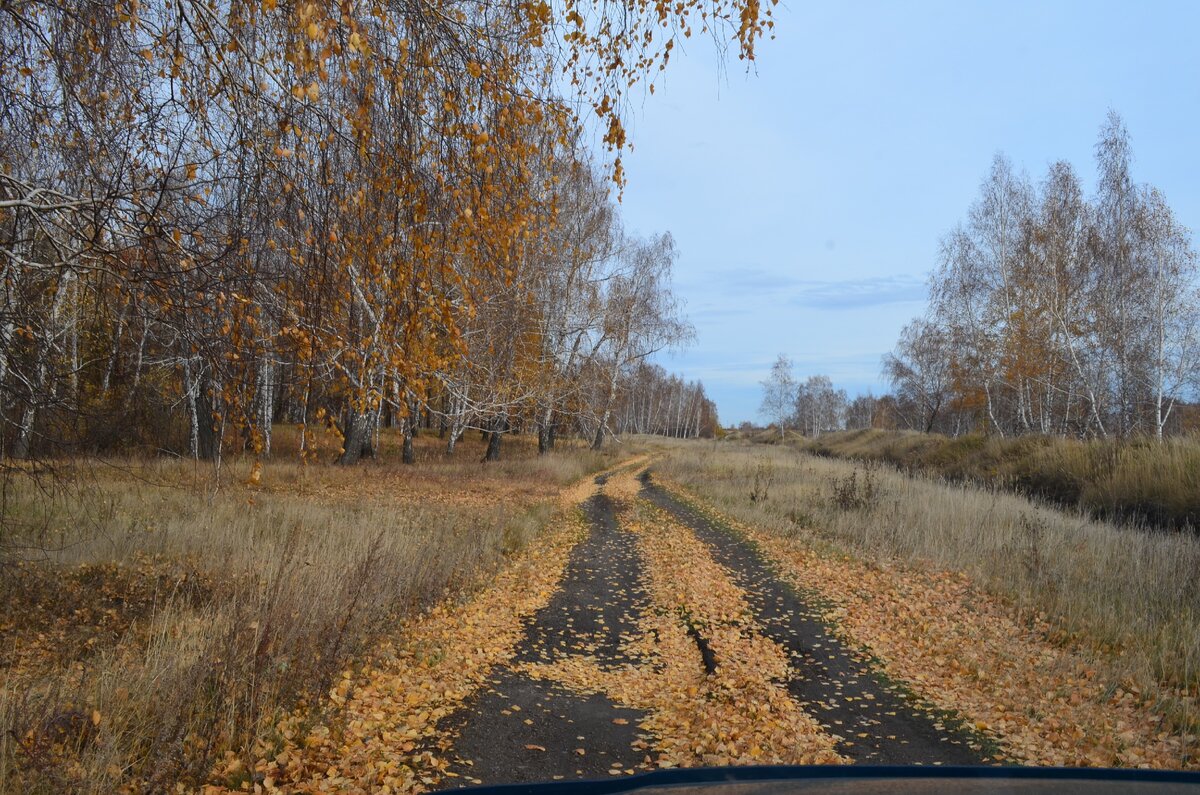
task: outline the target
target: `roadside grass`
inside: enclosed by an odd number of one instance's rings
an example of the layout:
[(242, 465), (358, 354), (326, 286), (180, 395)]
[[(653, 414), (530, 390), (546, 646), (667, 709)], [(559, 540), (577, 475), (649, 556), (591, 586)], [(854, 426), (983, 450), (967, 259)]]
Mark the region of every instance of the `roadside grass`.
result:
[(335, 675), (406, 617), (445, 597), (469, 592), (508, 555), (530, 543), (556, 515), (555, 496), (563, 486), (612, 463), (616, 453), (596, 454), (568, 442), (550, 456), (538, 457), (531, 438), (506, 438), (504, 462), (480, 465), (484, 447), (477, 437), (464, 439), (453, 458), (440, 453), (442, 443), (432, 435), (418, 439), (418, 465), (405, 467), (395, 454), (351, 468), (300, 463), (295, 453), (299, 435), (277, 428), (274, 458), (257, 472), (252, 458), (227, 460), (219, 474), (209, 465), (169, 459), (109, 459), (60, 463), (53, 478), (10, 472), (5, 495), (6, 555), (0, 579), (0, 792), (155, 791), (203, 784), (227, 752), (248, 758), (257, 740), (269, 739), (277, 716), (301, 703), (317, 703)]
[(1000, 437), (977, 435), (957, 437), (874, 429), (833, 433), (794, 442), (801, 448), (824, 456), (885, 462), (907, 472), (919, 471), (933, 475), (1006, 488), (1068, 508), (1078, 507), (1096, 518), (1184, 530), (1200, 528), (1200, 441), (1190, 437), (1170, 438), (1160, 442), (1147, 438), (1124, 440), (1083, 440), (1041, 436)]
[(919, 475), (912, 476), (875, 464), (815, 457), (786, 446), (728, 444), (716, 450), (706, 445), (679, 445), (655, 468), (735, 519), (830, 555), (845, 554), (883, 566), (904, 565), (962, 572), (1031, 620), (1045, 618), (1055, 630), (1051, 641), (1084, 649), (1112, 681), (1136, 689), (1184, 731), (1196, 732), (1196, 701), (1200, 691), (1200, 540), (1191, 534), (1136, 530), (1092, 519), (1078, 512), (1055, 510), (1011, 493)]

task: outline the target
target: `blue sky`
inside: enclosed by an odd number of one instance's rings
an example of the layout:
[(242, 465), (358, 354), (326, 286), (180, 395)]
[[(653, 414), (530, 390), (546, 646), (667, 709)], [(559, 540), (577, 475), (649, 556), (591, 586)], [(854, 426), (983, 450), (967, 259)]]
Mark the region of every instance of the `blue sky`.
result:
[(733, 57), (723, 70), (710, 42), (693, 41), (673, 58), (664, 83), (634, 107), (630, 126), (635, 149), (624, 158), (629, 177), (622, 212), (627, 228), (644, 233), (671, 231), (680, 251), (675, 283), (699, 336), (689, 351), (659, 359), (669, 369), (703, 380), (726, 424), (756, 419), (761, 381), (780, 352), (794, 358), (799, 376), (824, 373), (850, 392), (885, 391), (878, 365), (906, 321), (924, 310), (924, 279), (935, 263), (939, 238), (965, 214), (997, 150), (1038, 180), (1053, 160), (1070, 160), (1091, 188), (1093, 145), (1109, 107), (1122, 114), (1132, 137), (1135, 178), (1162, 188), (1182, 223), (1196, 229), (1200, 220), (1200, 2), (959, 2), (795, 2), (777, 9), (777, 40), (762, 42), (754, 75)]

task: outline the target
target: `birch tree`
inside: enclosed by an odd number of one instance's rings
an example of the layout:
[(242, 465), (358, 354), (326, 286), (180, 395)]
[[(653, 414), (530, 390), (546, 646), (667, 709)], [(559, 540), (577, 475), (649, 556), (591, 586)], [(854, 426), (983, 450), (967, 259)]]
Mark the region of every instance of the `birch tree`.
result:
[(793, 363), (786, 355), (780, 353), (773, 364), (768, 378), (760, 382), (763, 392), (759, 413), (777, 426), (781, 441), (785, 439), (788, 420), (794, 411), (797, 384), (793, 372)]

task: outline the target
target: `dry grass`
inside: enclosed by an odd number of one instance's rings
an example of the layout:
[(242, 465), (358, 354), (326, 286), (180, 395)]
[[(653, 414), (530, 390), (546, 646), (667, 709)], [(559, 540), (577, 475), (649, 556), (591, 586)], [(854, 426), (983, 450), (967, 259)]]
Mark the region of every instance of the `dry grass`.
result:
[(1035, 504), (1022, 496), (903, 474), (883, 466), (819, 458), (785, 447), (726, 445), (715, 451), (708, 445), (680, 446), (659, 465), (664, 473), (736, 519), (829, 553), (846, 553), (884, 565), (914, 565), (961, 571), (1029, 616), (1045, 616), (1057, 630), (1056, 642), (1080, 646), (1117, 680), (1136, 683), (1145, 693), (1158, 693), (1178, 721), (1195, 721), (1195, 701), (1200, 683), (1200, 540), (1189, 534), (1136, 531)]
[(1078, 507), (1098, 518), (1177, 529), (1200, 528), (1200, 445), (1195, 438), (1173, 438), (1160, 442), (1147, 438), (1118, 441), (1082, 440), (1037, 436), (1006, 438), (976, 435), (955, 437), (907, 432), (868, 430), (837, 433), (797, 442), (802, 448), (821, 455), (886, 462), (905, 471), (919, 471), (943, 477), (1005, 487), (1067, 507)]
[(0, 790), (29, 792), (151, 790), (202, 783), (225, 750), (244, 752), (273, 727), (275, 715), (327, 690), (332, 676), (406, 615), (473, 584), (537, 535), (556, 513), (555, 495), (565, 485), (611, 462), (612, 457), (570, 447), (540, 459), (527, 439), (506, 440), (507, 461), (483, 466), (478, 439), (465, 439), (454, 460), (441, 456), (437, 439), (420, 439), (418, 466), (369, 462), (353, 469), (295, 463), (287, 433), (276, 435), (276, 462), (268, 463), (254, 486), (251, 460), (227, 462), (217, 482), (210, 467), (170, 460), (112, 460), (70, 464), (46, 488), (19, 474), (8, 482), (9, 562), (0, 581), (5, 601), (0, 626), (4, 678), (0, 698)]

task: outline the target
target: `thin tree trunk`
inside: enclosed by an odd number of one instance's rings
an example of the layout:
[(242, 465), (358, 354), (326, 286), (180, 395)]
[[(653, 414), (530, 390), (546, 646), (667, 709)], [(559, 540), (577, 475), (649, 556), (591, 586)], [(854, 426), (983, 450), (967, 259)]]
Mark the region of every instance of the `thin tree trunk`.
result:
[(101, 393), (106, 396), (109, 391), (112, 377), (120, 351), (120, 342), (123, 334), (127, 313), (132, 299), (127, 297), (119, 313), (104, 374), (102, 378)]
[(415, 433), (414, 426), (416, 422), (410, 417), (404, 420), (403, 446), (402, 461), (405, 464), (411, 464), (415, 463), (415, 457), (413, 440)]
[(450, 425), (446, 448), (446, 453), (451, 456), (455, 451), (456, 445), (458, 441), (465, 429), (464, 414), (462, 404), (458, 401), (452, 399), (450, 408), (451, 412)]
[(125, 392), (124, 403), (124, 409), (127, 411), (131, 409), (139, 391), (144, 365), (144, 354), (149, 331), (149, 323), (143, 315), (141, 333), (139, 339), (134, 362), (132, 387)]
[(194, 459), (199, 459), (199, 411), (197, 403), (197, 393), (200, 387), (192, 372), (191, 357), (183, 359), (185, 398), (188, 411), (190, 432), (189, 437), (189, 452)]
[(554, 442), (552, 430), (552, 425), (554, 421), (554, 412), (553, 405), (551, 402), (546, 408), (538, 425), (538, 449), (539, 455), (545, 455), (553, 449)]
[(274, 417), (274, 364), (268, 355), (264, 355), (260, 364), (258, 398), (259, 404), (258, 421), (260, 437), (262, 446), (261, 454), (268, 457), (271, 452), (272, 424)]
[(415, 462), (414, 439), (417, 434), (417, 426), (420, 420), (419, 415), (414, 410), (413, 402), (409, 401), (405, 405), (408, 415), (402, 420), (403, 426), (403, 442), (402, 463), (411, 465)]
[[(9, 361), (7, 352), (12, 350), (11, 343), (14, 333), (15, 325), (11, 322), (5, 322), (0, 327), (0, 390), (6, 390), (6, 384), (8, 376), (8, 365)], [(3, 446), (7, 435), (2, 430), (7, 424), (7, 413), (4, 399), (0, 396), (0, 458), (4, 453)]]
[(39, 402), (43, 400), (47, 392), (53, 338), (57, 335), (56, 328), (74, 274), (68, 270), (59, 281), (51, 307), (46, 327), (39, 336), (36, 354), (37, 363), (26, 406), (22, 414), (12, 455), (16, 458), (27, 458), (31, 452), (32, 440)]
[(218, 424), (218, 417), (216, 397), (219, 393), (219, 383), (202, 372), (197, 380), (198, 384), (196, 395), (196, 457), (206, 460), (219, 460), (221, 439)]

